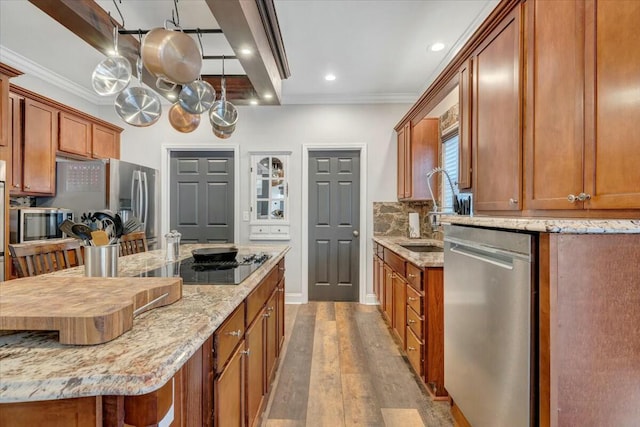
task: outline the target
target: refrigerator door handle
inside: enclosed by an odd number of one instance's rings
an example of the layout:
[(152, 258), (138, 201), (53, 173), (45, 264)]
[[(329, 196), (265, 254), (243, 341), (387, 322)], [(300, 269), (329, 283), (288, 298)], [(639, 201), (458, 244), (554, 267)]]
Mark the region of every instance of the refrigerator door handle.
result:
[(141, 172), (141, 186), (140, 184), (141, 192), (141, 199), (144, 200), (143, 205), (144, 206), (143, 211), (143, 222), (145, 226), (145, 231), (146, 231), (148, 216), (149, 208), (148, 185), (147, 176), (146, 172)]
[(139, 192), (137, 183), (139, 182), (139, 171), (134, 171), (133, 174), (131, 184), (131, 208), (133, 216), (140, 219), (140, 216), (138, 211), (139, 205), (139, 198), (137, 197)]

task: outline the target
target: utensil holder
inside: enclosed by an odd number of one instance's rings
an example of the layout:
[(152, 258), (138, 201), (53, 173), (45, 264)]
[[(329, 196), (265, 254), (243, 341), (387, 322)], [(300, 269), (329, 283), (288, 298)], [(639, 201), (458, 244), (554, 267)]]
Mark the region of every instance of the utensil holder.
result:
[(95, 246), (85, 246), (84, 256), (85, 266), (85, 277), (117, 277), (118, 273), (118, 268), (119, 244), (111, 244), (113, 245)]

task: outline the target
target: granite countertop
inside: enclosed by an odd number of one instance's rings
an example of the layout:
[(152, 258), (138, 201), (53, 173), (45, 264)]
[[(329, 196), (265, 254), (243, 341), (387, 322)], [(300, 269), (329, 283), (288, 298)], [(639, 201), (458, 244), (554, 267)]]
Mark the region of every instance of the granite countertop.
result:
[(419, 267), (443, 267), (444, 261), (443, 256), (443, 252), (414, 252), (399, 245), (430, 245), (443, 247), (443, 242), (435, 239), (416, 239), (399, 236), (373, 236), (374, 241), (391, 250), (412, 263)]
[[(59, 399), (100, 395), (140, 395), (156, 390), (167, 382), (248, 295), (289, 250), (287, 246), (238, 245), (240, 255), (255, 252), (264, 252), (273, 256), (239, 285), (183, 285), (182, 299), (170, 305), (148, 311), (135, 318), (132, 329), (110, 342), (92, 346), (73, 346), (59, 344), (55, 332), (21, 332), (0, 336), (0, 403)], [(128, 277), (165, 265), (163, 249), (118, 258), (119, 276)], [(51, 278), (59, 276), (82, 276), (85, 267), (77, 267), (50, 274)], [(224, 245), (181, 245), (179, 260), (188, 258), (192, 248)]]
[(635, 234), (640, 233), (640, 219), (625, 220), (611, 219), (588, 219), (584, 218), (566, 219), (500, 217), (443, 215), (441, 218), (441, 223), (519, 230), (549, 233), (586, 234)]

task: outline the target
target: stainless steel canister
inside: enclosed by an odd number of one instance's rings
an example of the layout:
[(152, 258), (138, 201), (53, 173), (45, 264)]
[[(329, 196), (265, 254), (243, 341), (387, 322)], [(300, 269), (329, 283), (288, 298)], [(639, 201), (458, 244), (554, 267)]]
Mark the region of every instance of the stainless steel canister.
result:
[(85, 246), (84, 254), (85, 268), (85, 276), (90, 277), (117, 277), (118, 273), (118, 268), (119, 244), (111, 244), (113, 245), (93, 246)]

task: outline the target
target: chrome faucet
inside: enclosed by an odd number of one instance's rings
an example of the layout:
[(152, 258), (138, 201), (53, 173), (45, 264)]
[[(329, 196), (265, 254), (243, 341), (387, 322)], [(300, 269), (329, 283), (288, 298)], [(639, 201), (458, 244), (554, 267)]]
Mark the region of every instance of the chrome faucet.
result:
[(443, 173), (446, 177), (450, 186), (452, 192), (453, 202), (453, 213), (457, 213), (459, 210), (459, 204), (455, 189), (452, 181), (448, 173), (443, 167), (437, 167), (429, 171), (426, 176), (428, 188), (433, 202), (433, 210), (428, 213), (428, 219), (430, 224), (433, 231), (437, 231), (439, 225), (438, 216), (449, 212), (439, 211), (438, 210), (437, 202), (431, 187), (430, 182), (431, 177), (438, 173)]

